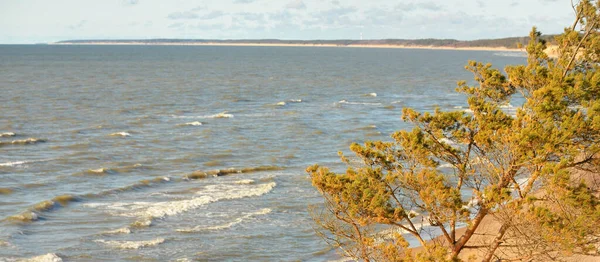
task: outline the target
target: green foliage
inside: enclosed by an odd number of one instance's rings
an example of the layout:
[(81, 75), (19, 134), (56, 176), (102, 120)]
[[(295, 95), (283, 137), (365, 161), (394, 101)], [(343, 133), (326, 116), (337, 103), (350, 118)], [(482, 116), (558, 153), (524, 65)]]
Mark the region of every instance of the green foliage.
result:
[[(307, 168), (313, 184), (325, 198), (324, 209), (313, 209), (313, 217), (319, 226), (317, 230), (329, 243), (344, 250), (346, 255), (356, 259), (383, 261), (432, 261), (457, 260), (485, 217), (493, 217), (501, 226), (495, 238), (488, 242), (483, 259), (489, 261), (506, 242), (518, 247), (512, 253), (532, 258), (557, 254), (590, 253), (600, 241), (600, 229), (596, 227), (600, 218), (600, 202), (596, 193), (573, 175), (577, 168), (597, 162), (600, 152), (600, 39), (600, 5), (597, 1), (581, 0), (575, 8), (578, 14), (574, 25), (555, 39), (558, 49), (556, 58), (551, 58), (545, 53), (546, 41), (534, 27), (526, 48), (528, 55), (527, 64), (506, 67), (504, 73), (490, 65), (471, 61), (465, 68), (474, 74), (475, 86), (459, 81), (457, 91), (467, 95), (469, 112), (436, 110), (431, 112), (420, 113), (408, 108), (403, 109), (402, 119), (415, 125), (414, 129), (394, 132), (391, 142), (375, 141), (351, 145), (350, 149), (360, 161), (357, 165), (351, 158), (341, 155), (342, 161), (350, 166), (344, 174), (338, 174), (317, 165)], [(503, 109), (516, 95), (522, 97), (525, 102), (519, 106), (514, 116)], [(419, 224), (438, 228), (442, 236), (431, 242)], [(422, 247), (417, 250), (408, 249), (408, 238), (419, 240)], [(452, 166), (452, 172), (442, 171), (441, 165)], [(464, 231), (456, 230), (464, 225)]]

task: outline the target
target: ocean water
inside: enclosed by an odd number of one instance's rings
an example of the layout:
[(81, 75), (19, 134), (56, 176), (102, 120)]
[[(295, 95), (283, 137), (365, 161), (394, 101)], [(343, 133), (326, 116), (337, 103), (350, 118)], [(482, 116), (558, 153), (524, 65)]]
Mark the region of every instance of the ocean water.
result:
[(294, 47), (126, 46), (39, 46), (0, 46), (0, 262), (40, 256), (78, 261), (125, 260), (192, 261), (196, 260), (235, 261), (324, 261), (340, 259), (314, 232), (307, 206), (321, 201), (304, 170), (309, 165), (317, 163), (342, 171), (336, 152), (348, 152), (349, 143), (370, 140), (388, 140), (393, 131), (411, 127), (400, 119), (402, 107), (411, 107), (428, 112), (437, 107), (449, 110), (463, 110), (466, 105), (464, 97), (454, 91), (458, 80), (469, 80), (473, 77), (463, 69), (468, 59), (489, 62), (500, 68), (524, 62), (525, 58), (514, 53), (471, 51)]

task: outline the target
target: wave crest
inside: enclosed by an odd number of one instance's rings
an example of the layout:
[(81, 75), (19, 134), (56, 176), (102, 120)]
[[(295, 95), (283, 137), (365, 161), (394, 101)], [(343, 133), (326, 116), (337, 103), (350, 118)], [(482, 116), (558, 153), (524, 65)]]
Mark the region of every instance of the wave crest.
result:
[(256, 212), (250, 213), (248, 213), (241, 217), (237, 218), (231, 222), (225, 224), (214, 226), (202, 227), (204, 226), (198, 226), (190, 228), (177, 229), (176, 231), (186, 233), (198, 232), (203, 231), (209, 231), (227, 229), (232, 227), (243, 222), (245, 220), (254, 216), (263, 215), (269, 214), (272, 210), (268, 208), (264, 208)]
[(145, 241), (110, 241), (99, 239), (101, 240), (94, 240), (94, 242), (100, 243), (106, 245), (110, 247), (121, 249), (137, 249), (147, 247), (156, 246), (165, 242), (165, 238), (157, 238), (157, 239)]

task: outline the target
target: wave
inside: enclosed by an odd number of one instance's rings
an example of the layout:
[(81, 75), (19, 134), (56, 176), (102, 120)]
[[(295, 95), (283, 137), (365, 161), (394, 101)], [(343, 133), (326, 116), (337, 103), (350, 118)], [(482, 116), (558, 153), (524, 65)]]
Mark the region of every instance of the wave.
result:
[(107, 168), (100, 168), (96, 169), (90, 169), (86, 171), (87, 173), (92, 174), (108, 174), (115, 173), (115, 171), (111, 169)]
[[(95, 169), (89, 169), (85, 171), (85, 173), (95, 175), (113, 174), (120, 173), (125, 173), (130, 172), (135, 169), (141, 168), (145, 167), (141, 164), (137, 163), (137, 164), (126, 166), (107, 168), (103, 167)], [(78, 173), (75, 175), (79, 175), (82, 173)]]
[(204, 119), (223, 118), (232, 118), (235, 116), (232, 114), (230, 114), (226, 111), (223, 112), (211, 115), (195, 116), (180, 116), (172, 115), (173, 118), (192, 119)]
[(265, 215), (271, 212), (272, 210), (268, 208), (264, 208), (256, 212), (245, 214), (244, 216), (237, 218), (231, 222), (225, 224), (214, 226), (210, 226), (206, 227), (198, 226), (190, 228), (177, 229), (176, 231), (181, 232), (188, 233), (206, 231), (210, 231), (227, 229), (232, 227), (243, 222), (246, 219), (250, 218), (254, 216), (263, 215)]
[(106, 245), (110, 247), (121, 249), (138, 249), (146, 247), (156, 246), (165, 242), (165, 238), (157, 238), (157, 239), (145, 241), (116, 241), (98, 240), (94, 240), (94, 242), (100, 243)]
[(4, 219), (5, 221), (16, 222), (32, 222), (38, 220), (39, 218), (38, 214), (34, 212), (23, 212), (23, 213), (16, 215), (10, 216)]
[(127, 227), (123, 227), (118, 229), (106, 231), (105, 231), (100, 234), (107, 234), (111, 235), (114, 234), (130, 234), (131, 232), (130, 228)]
[(270, 171), (283, 170), (283, 167), (273, 166), (258, 166), (260, 167), (255, 167), (243, 168), (239, 169), (237, 168), (221, 169), (206, 171), (202, 171), (198, 170), (184, 176), (184, 179), (200, 179), (210, 177), (221, 176), (233, 174), (244, 173), (248, 173), (266, 171)]
[(16, 161), (8, 162), (4, 163), (0, 163), (0, 167), (12, 167), (27, 164), (41, 162), (51, 161), (53, 159), (44, 159), (40, 160), (34, 160)]
[(13, 137), (17, 135), (13, 132), (6, 132), (4, 133), (0, 133), (0, 137)]
[(291, 99), (287, 101), (295, 103), (300, 103), (304, 101), (301, 99)]
[(7, 145), (17, 145), (34, 144), (46, 142), (48, 141), (44, 139), (34, 138), (28, 138), (27, 139), (8, 141), (0, 141), (0, 146)]
[(9, 167), (18, 166), (16, 165), (21, 165), (29, 163), (29, 161), (16, 161), (12, 162), (0, 163), (0, 166)]
[(150, 220), (175, 215), (194, 209), (198, 208), (207, 204), (223, 200), (238, 199), (250, 197), (260, 196), (272, 191), (276, 184), (274, 181), (269, 183), (261, 184), (255, 186), (245, 185), (228, 185), (224, 184), (210, 185), (206, 186), (203, 190), (196, 192), (199, 197), (184, 200), (157, 202), (140, 202), (126, 203), (122, 202), (110, 203), (92, 203), (83, 205), (91, 208), (103, 208), (107, 210), (112, 214), (121, 216), (142, 218), (146, 220)]
[(277, 106), (285, 106), (286, 104), (286, 102), (282, 102), (284, 101), (276, 103)]
[(200, 122), (198, 121), (194, 121), (192, 122), (185, 123), (181, 124), (178, 124), (178, 126), (199, 126), (204, 125)]
[(350, 102), (346, 100), (341, 100), (336, 103), (340, 104), (357, 105), (362, 105), (379, 106), (383, 104), (381, 103), (363, 102)]
[(23, 259), (21, 259), (17, 261), (30, 262), (62, 262), (63, 260), (58, 254), (54, 253), (49, 253), (47, 254), (29, 258)]
[(255, 181), (251, 179), (243, 179), (245, 180), (240, 180), (233, 182), (236, 184), (242, 184), (247, 185), (256, 183), (255, 182)]
[(14, 190), (10, 188), (0, 188), (0, 195), (7, 195), (12, 194)]
[(35, 204), (27, 209), (25, 212), (5, 218), (6, 221), (21, 222), (31, 222), (36, 221), (40, 218), (39, 213), (50, 211), (58, 207), (63, 207), (68, 205), (69, 203), (79, 201), (79, 198), (72, 195), (61, 195), (55, 197), (50, 200), (45, 200)]
[(127, 137), (131, 136), (131, 134), (127, 132), (118, 132), (114, 133), (111, 133), (110, 136), (114, 136)]
[(168, 177), (157, 177), (157, 178), (145, 180), (142, 180), (134, 184), (119, 188), (113, 189), (108, 190), (97, 193), (92, 193), (86, 194), (82, 197), (87, 198), (96, 198), (108, 195), (110, 195), (128, 191), (135, 190), (152, 186), (154, 185), (163, 183), (171, 181), (172, 180)]
[(365, 94), (365, 96), (376, 97), (377, 97), (377, 93), (373, 93), (375, 92), (371, 93)]

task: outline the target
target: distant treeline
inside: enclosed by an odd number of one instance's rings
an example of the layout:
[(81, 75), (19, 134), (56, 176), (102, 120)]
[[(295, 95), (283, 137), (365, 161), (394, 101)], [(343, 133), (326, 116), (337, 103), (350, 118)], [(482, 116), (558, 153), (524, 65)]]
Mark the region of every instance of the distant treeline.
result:
[[(268, 39), (251, 39), (229, 40), (193, 39), (134, 39), (112, 40), (97, 39), (95, 40), (69, 40), (57, 42), (63, 44), (85, 44), (98, 43), (117, 44), (121, 43), (126, 44), (131, 44), (135, 43), (144, 44), (207, 44), (211, 43), (226, 44), (281, 44), (304, 45), (333, 45), (340, 46), (363, 45), (388, 45), (411, 46), (459, 47), (496, 47), (517, 48), (519, 44), (525, 45), (529, 42), (529, 37), (510, 37), (508, 38), (472, 40), (466, 41), (451, 39), (419, 39), (415, 40), (399, 39), (363, 40), (290, 40)], [(554, 43), (554, 35), (546, 35), (541, 37), (550, 43)]]

